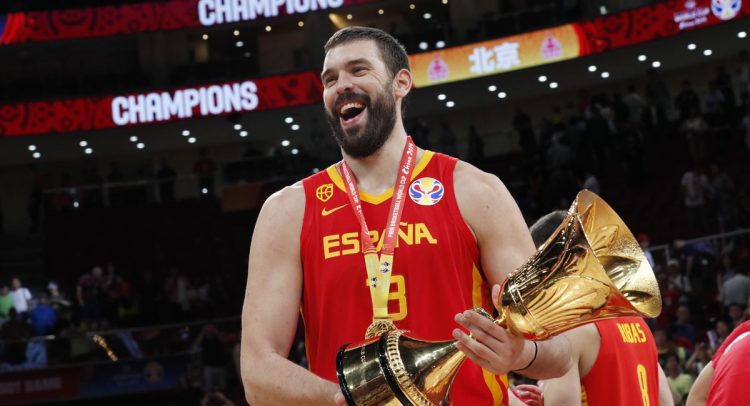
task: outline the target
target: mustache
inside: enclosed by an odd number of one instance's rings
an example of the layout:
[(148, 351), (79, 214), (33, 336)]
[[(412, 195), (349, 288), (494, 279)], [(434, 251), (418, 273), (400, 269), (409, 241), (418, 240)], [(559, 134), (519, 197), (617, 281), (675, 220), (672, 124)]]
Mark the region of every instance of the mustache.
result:
[(363, 93), (348, 92), (338, 96), (335, 100), (333, 105), (334, 107), (332, 113), (337, 119), (339, 116), (339, 112), (337, 107), (348, 102), (362, 100), (364, 100), (366, 105), (369, 106), (371, 101), (369, 96)]

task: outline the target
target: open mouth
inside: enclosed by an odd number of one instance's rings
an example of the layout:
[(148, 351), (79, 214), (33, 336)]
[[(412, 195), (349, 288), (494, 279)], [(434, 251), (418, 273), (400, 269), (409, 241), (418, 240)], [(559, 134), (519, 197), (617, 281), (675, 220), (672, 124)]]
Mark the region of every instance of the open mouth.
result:
[(353, 101), (345, 103), (339, 108), (338, 112), (341, 119), (343, 123), (351, 123), (357, 120), (366, 109), (367, 107), (365, 103), (360, 101)]

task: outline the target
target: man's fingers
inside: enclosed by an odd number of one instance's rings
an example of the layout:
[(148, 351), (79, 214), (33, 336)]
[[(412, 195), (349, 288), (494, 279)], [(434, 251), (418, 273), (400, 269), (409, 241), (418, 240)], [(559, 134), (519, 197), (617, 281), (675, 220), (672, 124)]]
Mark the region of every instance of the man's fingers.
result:
[(484, 344), (470, 337), (458, 329), (454, 329), (453, 336), (465, 347), (473, 354), (478, 358), (484, 360), (489, 363), (498, 356), (489, 348)]
[(334, 399), (336, 405), (339, 406), (347, 406), (346, 400), (341, 392), (339, 392), (335, 394)]
[(501, 290), (500, 285), (496, 284), (492, 287), (491, 295), (493, 304), (496, 308), (499, 301), (500, 292)]
[(462, 352), (470, 359), (474, 362), (481, 367), (485, 369), (489, 369), (491, 367), (491, 363), (486, 359), (479, 355), (471, 349), (463, 342), (459, 339), (457, 344), (457, 348)]

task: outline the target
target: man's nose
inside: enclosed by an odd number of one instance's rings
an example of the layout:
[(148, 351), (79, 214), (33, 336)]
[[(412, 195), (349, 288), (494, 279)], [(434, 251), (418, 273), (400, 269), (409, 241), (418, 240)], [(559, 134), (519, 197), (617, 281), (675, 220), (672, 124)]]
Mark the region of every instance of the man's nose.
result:
[(352, 91), (353, 87), (352, 77), (347, 74), (343, 73), (340, 74), (336, 84), (336, 90), (338, 94), (348, 93)]

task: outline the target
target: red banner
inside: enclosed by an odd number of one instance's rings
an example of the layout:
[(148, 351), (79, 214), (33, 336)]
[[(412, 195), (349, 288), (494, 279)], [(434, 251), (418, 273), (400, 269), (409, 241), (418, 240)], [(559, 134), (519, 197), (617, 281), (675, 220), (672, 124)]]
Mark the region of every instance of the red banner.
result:
[(60, 368), (42, 369), (27, 371), (8, 372), (0, 373), (0, 404), (4, 405), (21, 404), (36, 404), (43, 402), (58, 401), (62, 399), (69, 399), (79, 397), (81, 381), (80, 372), (80, 367), (64, 367)]
[(169, 121), (244, 112), (284, 108), (322, 102), (322, 86), (317, 72), (306, 72), (295, 74), (177, 89), (166, 91), (157, 91), (99, 98), (87, 98), (57, 101), (47, 101), (20, 103), (0, 106), (0, 136), (13, 136), (80, 131)]
[(582, 49), (582, 54), (595, 53), (676, 35), (683, 31), (706, 27), (750, 16), (750, 1), (734, 0), (671, 0), (578, 23), (580, 31), (583, 36), (581, 43), (587, 45), (587, 49)]
[(285, 15), (300, 15), (310, 12), (332, 10), (362, 4), (375, 2), (375, 0), (173, 0), (159, 2), (147, 2), (129, 5), (104, 6), (92, 8), (18, 13), (11, 13), (5, 16), (6, 21), (3, 28), (3, 19), (0, 15), (0, 44), (11, 44), (38, 41), (58, 40), (183, 29), (265, 19)]

